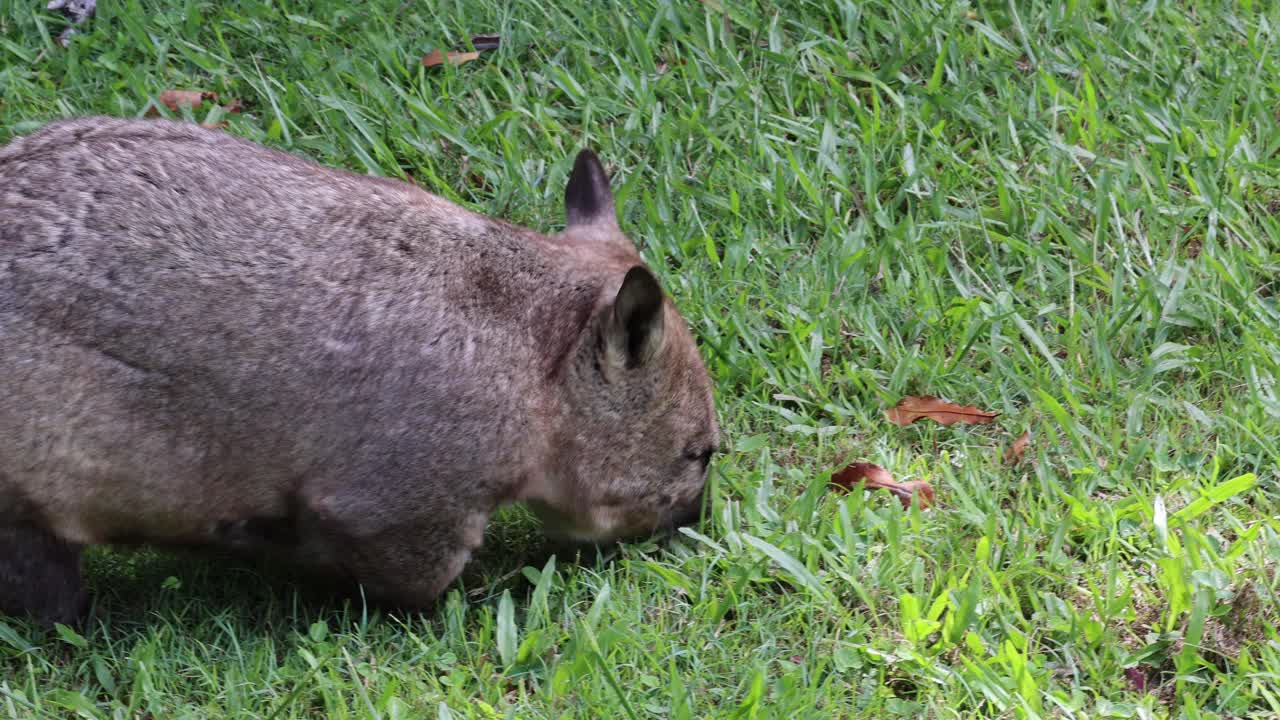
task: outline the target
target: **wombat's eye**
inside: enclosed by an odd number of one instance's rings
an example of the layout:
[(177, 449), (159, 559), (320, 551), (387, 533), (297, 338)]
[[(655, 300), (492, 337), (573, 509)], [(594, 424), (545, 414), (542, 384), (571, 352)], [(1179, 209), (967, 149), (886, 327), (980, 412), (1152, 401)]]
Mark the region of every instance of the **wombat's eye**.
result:
[(705, 471), (715, 450), (714, 448), (707, 448), (701, 451), (695, 450), (690, 450), (685, 452), (684, 456), (686, 460), (693, 462), (698, 462)]

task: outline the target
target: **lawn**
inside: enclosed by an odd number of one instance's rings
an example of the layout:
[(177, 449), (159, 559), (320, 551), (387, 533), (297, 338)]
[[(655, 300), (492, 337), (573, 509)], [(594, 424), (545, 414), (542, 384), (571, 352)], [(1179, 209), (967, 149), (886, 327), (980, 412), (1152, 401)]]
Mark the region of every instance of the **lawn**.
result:
[[(359, 172), (402, 178), (477, 210), (550, 231), (562, 222), (561, 191), (577, 147), (592, 145), (613, 170), (622, 221), (694, 327), (715, 382), (726, 447), (714, 463), (710, 508), (694, 533), (591, 551), (549, 545), (522, 508), (503, 513), (489, 529), (486, 549), (434, 613), (405, 617), (322, 598), (283, 569), (161, 552), (92, 551), (87, 563), (99, 619), (81, 631), (46, 632), (15, 618), (0, 618), (0, 716), (19, 718), (1255, 718), (1280, 716), (1280, 151), (1280, 3), (1083, 0), (945, 3), (936, 0), (610, 3), (195, 0), (100, 0), (99, 15), (64, 49), (55, 42), (66, 23), (40, 0), (3, 0), (0, 13), (0, 142), (53, 118), (94, 112), (141, 117), (168, 88), (217, 91), (220, 102), (162, 114), (227, 124), (227, 131)], [(877, 462), (899, 479), (931, 482), (937, 505), (905, 509), (888, 492), (836, 492), (830, 474), (853, 461)], [(884, 411), (908, 395), (935, 395), (1000, 414), (987, 424), (889, 423)], [(419, 59), (433, 49), (461, 49), (478, 33), (500, 33), (502, 46), (464, 64), (424, 68)], [(1024, 430), (1031, 438), (1021, 458), (1004, 454)]]

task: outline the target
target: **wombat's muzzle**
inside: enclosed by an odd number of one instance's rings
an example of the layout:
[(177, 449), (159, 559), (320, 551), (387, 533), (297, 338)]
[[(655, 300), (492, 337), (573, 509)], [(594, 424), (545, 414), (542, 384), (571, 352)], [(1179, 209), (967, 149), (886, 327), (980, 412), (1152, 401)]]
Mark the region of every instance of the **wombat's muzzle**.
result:
[(672, 521), (671, 525), (671, 529), (687, 526), (696, 526), (701, 518), (702, 508), (706, 490), (705, 491), (705, 485), (693, 501), (677, 512)]

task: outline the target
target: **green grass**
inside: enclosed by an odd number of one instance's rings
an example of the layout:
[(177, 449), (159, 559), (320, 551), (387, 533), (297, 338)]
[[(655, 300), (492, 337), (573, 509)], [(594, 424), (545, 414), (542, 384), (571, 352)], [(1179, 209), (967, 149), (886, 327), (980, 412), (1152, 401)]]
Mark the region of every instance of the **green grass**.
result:
[[(64, 51), (53, 42), (64, 25), (36, 0), (3, 0), (0, 16), (0, 142), (56, 117), (94, 112), (138, 117), (165, 88), (205, 88), (245, 102), (228, 131), (359, 171), (407, 178), (467, 206), (550, 231), (561, 221), (560, 193), (576, 147), (591, 143), (614, 168), (623, 221), (691, 321), (715, 378), (728, 449), (716, 462), (712, 508), (699, 533), (576, 556), (542, 542), (524, 512), (508, 512), (489, 530), (488, 549), (434, 614), (401, 619), (320, 599), (277, 571), (160, 553), (93, 552), (89, 572), (101, 619), (79, 636), (0, 619), (0, 714), (10, 717), (159, 718), (1252, 718), (1280, 716), (1280, 385), (1280, 3), (1095, 0), (1047, 2), (637, 2), (622, 10), (587, 2), (102, 1), (99, 17)], [(881, 463), (901, 479), (929, 479), (940, 492), (935, 511), (903, 510), (890, 496), (829, 493), (828, 473), (855, 459)], [(927, 392), (1001, 412), (990, 426), (889, 425), (882, 412), (904, 395)], [(420, 69), (422, 54), (484, 32), (502, 33), (505, 47), (461, 67)], [(1026, 428), (1035, 437), (1022, 464), (1005, 465), (1000, 451)]]

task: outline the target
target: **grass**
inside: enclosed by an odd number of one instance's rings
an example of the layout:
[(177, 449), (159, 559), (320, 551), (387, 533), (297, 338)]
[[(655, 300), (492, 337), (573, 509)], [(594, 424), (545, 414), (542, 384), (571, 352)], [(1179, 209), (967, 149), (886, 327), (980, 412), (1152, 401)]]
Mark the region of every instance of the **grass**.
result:
[[(613, 165), (623, 221), (692, 323), (714, 376), (728, 450), (715, 462), (713, 504), (697, 533), (577, 555), (544, 544), (527, 515), (513, 509), (489, 529), (488, 548), (434, 614), (405, 618), (318, 599), (275, 570), (148, 552), (93, 551), (89, 571), (102, 618), (83, 633), (47, 633), (13, 618), (0, 619), (0, 715), (27, 718), (1241, 718), (1280, 717), (1280, 386), (1280, 91), (1280, 3), (1095, 0), (1030, 2), (847, 1), (570, 3), (102, 0), (98, 18), (64, 50), (53, 42), (64, 23), (33, 0), (5, 0), (0, 17), (0, 142), (58, 116), (97, 112), (138, 117), (165, 88), (202, 88), (244, 101), (241, 115), (203, 109), (188, 116), (332, 164), (413, 181), (467, 206), (546, 230), (561, 222), (560, 194), (575, 148), (590, 143)], [(936, 511), (904, 510), (885, 494), (831, 494), (828, 473), (855, 459), (880, 463), (901, 479), (928, 479), (940, 492)], [(882, 412), (904, 395), (929, 393), (1001, 412), (985, 426), (889, 425)], [(422, 69), (418, 57), (484, 32), (501, 32), (504, 47), (464, 66)], [(1000, 452), (1024, 429), (1034, 437), (1022, 463), (1003, 463)]]

